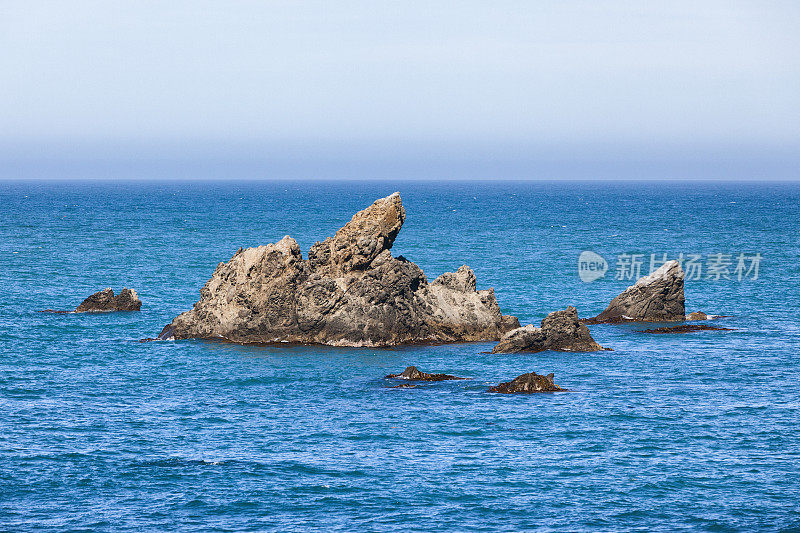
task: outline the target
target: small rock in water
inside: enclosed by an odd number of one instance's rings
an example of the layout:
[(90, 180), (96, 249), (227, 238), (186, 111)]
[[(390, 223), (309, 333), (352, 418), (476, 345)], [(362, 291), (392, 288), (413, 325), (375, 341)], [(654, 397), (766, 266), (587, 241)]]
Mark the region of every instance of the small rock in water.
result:
[(59, 314), (78, 313), (108, 312), (117, 311), (140, 311), (142, 303), (135, 290), (123, 288), (119, 295), (115, 296), (113, 289), (107, 288), (86, 298), (74, 311), (48, 309), (38, 312), (47, 313), (55, 313)]
[(431, 374), (419, 371), (416, 366), (409, 366), (401, 374), (390, 374), (384, 377), (387, 379), (403, 379), (415, 381), (433, 381), (456, 380), (461, 380), (465, 378), (444, 374)]
[(587, 352), (605, 350), (592, 337), (587, 326), (579, 321), (576, 307), (569, 306), (566, 310), (551, 313), (541, 321), (541, 327), (536, 327), (531, 324), (511, 331), (505, 335), (492, 351), (494, 353), (539, 352), (547, 350), (575, 352)]
[(554, 374), (549, 374), (546, 376), (539, 375), (534, 372), (525, 374), (521, 375), (509, 382), (505, 382), (490, 388), (488, 392), (505, 393), (528, 393), (566, 391), (553, 383)]
[(113, 289), (107, 288), (102, 291), (95, 293), (84, 300), (75, 310), (76, 313), (91, 312), (132, 311), (139, 311), (141, 308), (141, 301), (135, 291), (131, 289), (123, 288), (119, 295), (115, 296)]
[(636, 331), (640, 333), (661, 334), (668, 334), (672, 333), (677, 334), (699, 331), (733, 331), (733, 328), (716, 327), (702, 324), (685, 324), (671, 327), (664, 327), (642, 330)]

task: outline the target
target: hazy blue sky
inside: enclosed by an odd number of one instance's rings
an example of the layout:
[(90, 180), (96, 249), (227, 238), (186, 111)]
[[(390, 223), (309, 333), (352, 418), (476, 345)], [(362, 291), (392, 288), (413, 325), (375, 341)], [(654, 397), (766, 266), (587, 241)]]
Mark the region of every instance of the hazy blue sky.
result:
[(3, 0), (0, 4), (0, 177), (217, 177), (572, 178), (617, 177), (800, 178), (800, 2), (736, 1), (603, 2), (599, 1), (329, 1), (60, 1), (48, 2)]

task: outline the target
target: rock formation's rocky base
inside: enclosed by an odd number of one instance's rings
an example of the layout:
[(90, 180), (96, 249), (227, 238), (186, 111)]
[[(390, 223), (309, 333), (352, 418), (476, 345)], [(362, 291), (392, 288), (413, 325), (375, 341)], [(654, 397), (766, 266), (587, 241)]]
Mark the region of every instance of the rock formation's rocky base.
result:
[(419, 371), (416, 366), (409, 366), (401, 374), (390, 374), (384, 377), (387, 379), (401, 379), (413, 381), (434, 381), (457, 380), (467, 379), (451, 375), (438, 373), (439, 374), (432, 374)]
[(430, 283), (419, 267), (401, 256), (393, 258), (390, 249), (405, 220), (405, 212), (399, 194), (395, 193), (374, 203), (356, 215), (332, 237), (313, 245), (307, 259), (303, 259), (298, 243), (288, 235), (277, 243), (237, 251), (228, 263), (220, 263), (200, 293), (201, 297), (191, 310), (180, 315), (164, 328), (158, 338), (218, 338), (241, 343), (315, 343), (340, 346), (388, 346), (409, 343), (434, 343), (497, 340), (505, 333), (519, 325), (517, 318), (502, 315), (492, 289), (477, 291), (475, 274), (465, 265), (453, 273), (445, 273)]
[(540, 328), (530, 324), (513, 330), (506, 334), (492, 351), (492, 353), (538, 352), (547, 350), (576, 352), (590, 352), (604, 349), (592, 337), (587, 327), (579, 321), (576, 307), (569, 306), (566, 310), (551, 313), (542, 320)]
[(131, 289), (123, 288), (119, 295), (115, 295), (113, 289), (107, 288), (102, 291), (95, 293), (88, 297), (73, 311), (68, 311), (48, 309), (40, 312), (57, 313), (83, 313), (102, 312), (125, 311), (140, 311), (142, 303), (136, 292)]
[(534, 372), (525, 374), (521, 375), (509, 382), (502, 383), (489, 389), (490, 392), (503, 393), (527, 393), (566, 391), (553, 383), (554, 374), (550, 374), (546, 376), (539, 375)]
[(716, 327), (707, 325), (697, 324), (685, 324), (681, 325), (668, 327), (662, 327), (637, 331), (638, 333), (661, 334), (677, 334), (688, 333), (698, 331), (733, 331), (733, 328)]
[(685, 317), (684, 274), (678, 262), (673, 260), (667, 262), (649, 276), (642, 277), (638, 281), (612, 300), (608, 307), (601, 313), (595, 317), (582, 320), (587, 324), (610, 323), (631, 321), (656, 322), (683, 321)]

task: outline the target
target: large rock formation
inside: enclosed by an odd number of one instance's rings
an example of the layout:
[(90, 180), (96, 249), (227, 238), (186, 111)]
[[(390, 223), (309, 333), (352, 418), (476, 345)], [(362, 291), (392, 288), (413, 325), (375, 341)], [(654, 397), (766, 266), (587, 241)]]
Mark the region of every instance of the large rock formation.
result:
[(527, 393), (564, 391), (565, 390), (553, 383), (554, 374), (550, 374), (546, 376), (539, 375), (534, 372), (521, 375), (509, 382), (502, 383), (489, 389), (490, 392), (503, 393)]
[(409, 366), (401, 374), (390, 374), (384, 377), (387, 379), (401, 379), (413, 381), (434, 381), (457, 380), (466, 379), (459, 377), (442, 373), (432, 374), (420, 371), (414, 366)]
[(136, 292), (131, 289), (123, 288), (119, 295), (114, 296), (114, 292), (112, 288), (107, 288), (102, 291), (93, 294), (84, 300), (75, 310), (76, 313), (89, 312), (131, 311), (137, 311), (141, 309), (141, 302)]
[(611, 301), (608, 307), (601, 313), (595, 317), (583, 321), (590, 324), (614, 322), (635, 321), (652, 322), (681, 321), (685, 319), (684, 287), (684, 274), (677, 260), (667, 262), (651, 274), (640, 279)]
[(585, 352), (596, 351), (605, 349), (592, 338), (588, 328), (579, 321), (576, 307), (569, 306), (564, 310), (551, 313), (541, 321), (541, 327), (537, 327), (531, 324), (511, 331), (504, 336), (491, 353), (537, 352), (548, 350), (574, 352)]
[(394, 258), (389, 251), (405, 220), (405, 212), (398, 192), (377, 201), (356, 215), (332, 237), (313, 245), (305, 261), (296, 241), (287, 235), (277, 243), (237, 251), (228, 263), (220, 263), (200, 293), (201, 297), (191, 310), (180, 315), (164, 328), (159, 338), (219, 338), (242, 343), (317, 343), (342, 346), (387, 346), (405, 343), (433, 343), (496, 340), (519, 324), (515, 317), (502, 315), (492, 289), (477, 291), (475, 275), (469, 267), (461, 266), (456, 273), (445, 273), (430, 283), (419, 267), (401, 256)]

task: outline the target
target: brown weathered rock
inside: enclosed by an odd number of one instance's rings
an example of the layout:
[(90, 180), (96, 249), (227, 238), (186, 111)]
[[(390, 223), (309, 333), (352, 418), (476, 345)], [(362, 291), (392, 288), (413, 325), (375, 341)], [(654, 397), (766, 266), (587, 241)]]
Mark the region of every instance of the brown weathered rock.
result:
[(119, 295), (114, 296), (114, 292), (112, 288), (107, 288), (102, 291), (95, 293), (84, 300), (75, 310), (76, 313), (89, 312), (131, 311), (137, 311), (141, 309), (141, 302), (135, 291), (131, 289), (123, 288)]
[(502, 316), (492, 289), (477, 291), (473, 271), (464, 265), (455, 273), (446, 273), (430, 283), (419, 267), (401, 256), (393, 257), (389, 251), (405, 219), (405, 212), (398, 192), (377, 201), (356, 215), (332, 237), (313, 245), (306, 261), (295, 240), (287, 236), (277, 243), (239, 251), (226, 263), (220, 263), (200, 293), (201, 297), (191, 310), (180, 315), (164, 328), (158, 338), (219, 338), (240, 343), (317, 343), (342, 346), (385, 346), (421, 342), (440, 343), (499, 339), (507, 330), (520, 325), (515, 317)]
[(456, 380), (466, 379), (464, 378), (446, 374), (431, 374), (419, 371), (416, 366), (409, 366), (401, 374), (390, 374), (384, 377), (387, 379), (403, 379), (413, 381), (433, 381)]
[(700, 311), (698, 311), (687, 314), (685, 318), (688, 321), (699, 321), (708, 320), (709, 316), (705, 313)]
[(576, 308), (571, 306), (564, 310), (553, 312), (543, 319), (540, 327), (529, 325), (513, 330), (506, 334), (491, 352), (495, 353), (538, 352), (548, 350), (574, 352), (586, 352), (604, 350), (592, 337), (587, 327), (579, 321)]
[(684, 274), (678, 262), (673, 260), (667, 262), (654, 272), (648, 276), (643, 277), (611, 301), (608, 307), (596, 317), (584, 320), (585, 323), (591, 324), (613, 322), (635, 321), (652, 322), (681, 321), (685, 319), (684, 278)]
[(502, 383), (489, 389), (490, 392), (503, 393), (525, 393), (548, 392), (562, 391), (567, 390), (553, 384), (554, 374), (550, 374), (546, 376), (539, 375), (534, 372), (521, 375), (509, 382)]

